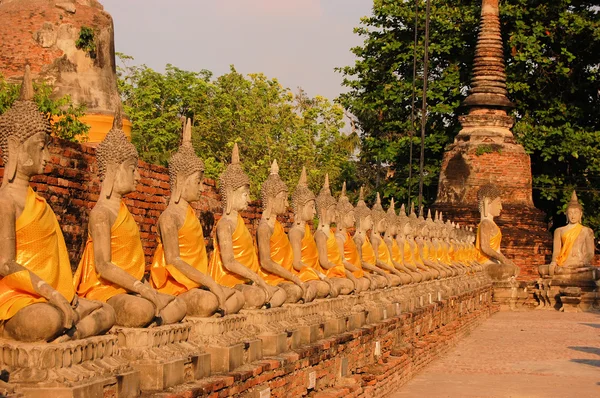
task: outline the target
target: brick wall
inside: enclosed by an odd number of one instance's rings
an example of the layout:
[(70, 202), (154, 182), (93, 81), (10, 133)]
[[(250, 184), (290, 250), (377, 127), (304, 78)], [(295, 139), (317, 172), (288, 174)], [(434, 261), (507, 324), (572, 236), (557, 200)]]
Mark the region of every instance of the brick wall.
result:
[[(37, 176), (32, 179), (32, 187), (46, 199), (56, 214), (62, 229), (69, 252), (72, 267), (75, 271), (81, 256), (87, 237), (89, 214), (98, 198), (100, 187), (94, 148), (54, 138), (50, 147), (51, 157), (45, 175)], [(140, 161), (138, 167), (141, 178), (137, 187), (137, 191), (127, 195), (125, 199), (127, 206), (138, 224), (148, 266), (150, 265), (156, 244), (156, 224), (159, 216), (167, 206), (170, 194), (168, 171), (165, 167), (150, 164)], [(201, 200), (193, 205), (202, 224), (208, 250), (212, 252), (212, 236), (215, 225), (221, 215), (221, 204), (215, 180), (205, 179), (204, 191)], [(261, 216), (260, 202), (251, 202), (247, 210), (241, 213), (253, 235)], [(290, 213), (280, 218), (287, 230), (293, 218)], [(3, 177), (4, 168), (0, 157), (0, 178)]]

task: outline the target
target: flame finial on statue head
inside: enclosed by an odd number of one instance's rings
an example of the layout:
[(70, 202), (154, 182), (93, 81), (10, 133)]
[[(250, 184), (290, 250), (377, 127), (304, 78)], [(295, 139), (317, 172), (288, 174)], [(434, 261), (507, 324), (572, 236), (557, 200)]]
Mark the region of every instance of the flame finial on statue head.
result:
[(311, 201), (314, 201), (316, 197), (312, 191), (308, 187), (307, 175), (306, 168), (303, 166), (301, 174), (296, 188), (292, 196), (292, 205), (294, 212), (297, 216), (304, 206)]
[(575, 208), (581, 210), (579, 211), (583, 211), (583, 208), (579, 201), (575, 189), (572, 193), (570, 200), (567, 205), (567, 210), (570, 208)]
[[(171, 187), (173, 192), (178, 191), (175, 196), (180, 196), (182, 187), (177, 187), (178, 178), (184, 179), (197, 172), (203, 175), (205, 168), (203, 161), (197, 156), (191, 142), (192, 124), (189, 118), (187, 120), (183, 118), (182, 139), (180, 147), (176, 153), (170, 158), (168, 164)], [(178, 197), (175, 201), (178, 202)]]
[(284, 192), (288, 193), (288, 188), (279, 175), (279, 169), (278, 164), (276, 160), (271, 163), (270, 173), (266, 180), (263, 184), (261, 190), (261, 198), (263, 206), (263, 209), (266, 209), (269, 201), (269, 199), (275, 198), (279, 193)]

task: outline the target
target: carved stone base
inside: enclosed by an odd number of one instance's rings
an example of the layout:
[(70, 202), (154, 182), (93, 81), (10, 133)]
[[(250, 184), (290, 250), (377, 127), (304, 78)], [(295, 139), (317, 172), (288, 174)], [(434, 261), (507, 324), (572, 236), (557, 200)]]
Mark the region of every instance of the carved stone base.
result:
[(555, 302), (554, 308), (564, 312), (587, 311), (595, 310), (600, 304), (600, 290), (597, 281), (590, 279), (582, 280), (564, 275), (554, 275), (551, 281), (551, 286), (549, 290), (549, 294), (550, 300)]
[(118, 338), (118, 352), (120, 356), (130, 361), (132, 366), (140, 372), (140, 388), (144, 391), (151, 391), (162, 390), (186, 382), (190, 382), (210, 375), (210, 355), (204, 352), (201, 347), (188, 341), (192, 325), (189, 323), (185, 323), (149, 328), (131, 328), (115, 327), (109, 332)]
[(118, 355), (116, 336), (96, 336), (84, 339), (62, 343), (24, 343), (0, 339), (0, 350), (3, 354), (0, 358), (0, 366), (8, 372), (8, 380), (16, 395), (21, 394), (27, 397), (38, 397), (42, 398), (55, 397), (75, 398), (112, 396), (129, 398), (139, 396), (139, 373), (130, 366), (127, 360)]

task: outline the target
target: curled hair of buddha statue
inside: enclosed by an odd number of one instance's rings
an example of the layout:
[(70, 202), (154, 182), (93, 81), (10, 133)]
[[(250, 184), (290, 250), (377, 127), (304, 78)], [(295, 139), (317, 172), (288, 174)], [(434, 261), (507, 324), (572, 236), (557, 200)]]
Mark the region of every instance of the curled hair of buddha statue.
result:
[(372, 210), (372, 217), (374, 225), (377, 226), (377, 225), (381, 220), (386, 218), (386, 214), (382, 207), (380, 195), (378, 191), (376, 197), (376, 202), (373, 206), (371, 212)]
[(497, 198), (501, 197), (501, 191), (496, 185), (492, 184), (488, 184), (483, 186), (478, 190), (477, 194), (479, 210), (483, 212), (484, 206), (484, 202), (486, 198), (491, 202)]
[(404, 229), (405, 225), (409, 222), (408, 218), (406, 214), (405, 206), (406, 205), (402, 204), (398, 215), (396, 219), (397, 229), (398, 227), (398, 233), (404, 233)]
[(397, 219), (398, 217), (395, 210), (395, 203), (394, 198), (392, 198), (390, 204), (386, 213), (386, 220), (389, 225), (395, 224), (397, 223)]
[(225, 211), (226, 214), (230, 214), (231, 210), (230, 195), (237, 189), (241, 187), (250, 185), (250, 180), (243, 170), (240, 163), (239, 150), (237, 143), (235, 143), (232, 152), (231, 162), (220, 176), (220, 191)]
[(319, 216), (320, 219), (324, 211), (326, 211), (329, 207), (337, 205), (336, 199), (331, 194), (329, 182), (329, 177), (327, 173), (325, 176), (325, 181), (323, 186), (316, 198), (316, 205)]
[(572, 193), (570, 201), (568, 202), (566, 210), (567, 210), (571, 208), (579, 209), (582, 213), (583, 212), (583, 208), (579, 201), (575, 189)]
[(348, 196), (347, 198), (346, 189), (346, 182), (343, 183), (342, 191), (338, 200), (336, 209), (340, 217), (354, 210), (354, 206), (350, 203)]
[(196, 154), (191, 141), (191, 120), (188, 118), (184, 123), (182, 131), (182, 142), (177, 152), (169, 158), (168, 167), (172, 194), (174, 195), (175, 203), (179, 203), (183, 188), (180, 184), (187, 178), (197, 172), (203, 175), (205, 168), (204, 163)]
[(278, 164), (276, 160), (271, 163), (270, 173), (268, 177), (263, 184), (261, 188), (261, 196), (263, 211), (268, 208), (270, 208), (270, 199), (275, 198), (278, 194), (282, 192), (286, 192), (287, 197), (288, 187), (280, 177), (279, 174), (279, 168)]
[(129, 159), (133, 160), (137, 163), (139, 156), (135, 147), (127, 138), (123, 131), (122, 114), (122, 108), (121, 101), (118, 99), (112, 127), (104, 139), (98, 146), (96, 152), (96, 156), (98, 164), (98, 171), (100, 180), (109, 187), (107, 193), (107, 197), (111, 196), (115, 178), (116, 168)]
[(292, 196), (292, 206), (295, 214), (299, 214), (304, 206), (311, 201), (315, 200), (315, 196), (313, 192), (308, 188), (306, 168), (303, 167), (297, 186)]
[(48, 120), (39, 110), (37, 104), (33, 101), (34, 93), (30, 69), (29, 65), (26, 65), (23, 81), (20, 92), (20, 96), (6, 112), (0, 116), (0, 146), (5, 167), (5, 172), (2, 185), (12, 182), (15, 178), (17, 166), (17, 153), (9, 158), (9, 142), (14, 139), (20, 145), (33, 136), (39, 133), (51, 134), (51, 126)]
[(367, 206), (364, 200), (364, 186), (361, 186), (359, 194), (359, 199), (355, 208), (355, 214), (357, 221), (359, 221), (371, 215), (371, 211)]

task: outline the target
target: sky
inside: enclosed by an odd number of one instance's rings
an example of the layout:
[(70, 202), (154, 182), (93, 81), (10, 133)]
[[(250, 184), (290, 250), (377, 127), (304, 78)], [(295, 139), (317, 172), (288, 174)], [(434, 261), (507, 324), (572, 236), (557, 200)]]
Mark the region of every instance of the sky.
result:
[(134, 64), (144, 64), (161, 72), (168, 63), (185, 70), (196, 71), (207, 68), (217, 76), (228, 72), (231, 64), (235, 65), (237, 71), (244, 74), (261, 72), (270, 78), (277, 78), (283, 86), (295, 90), (300, 86), (311, 96), (321, 95), (333, 99), (346, 90), (341, 86), (342, 76), (334, 68), (353, 64), (355, 58), (349, 49), (362, 43), (362, 39), (353, 33), (353, 28), (359, 25), (361, 17), (371, 14), (372, 0), (100, 0), (104, 7), (112, 16), (115, 24), (115, 46), (117, 51), (134, 57)]

